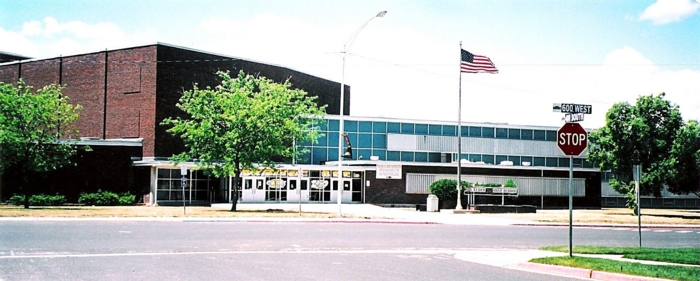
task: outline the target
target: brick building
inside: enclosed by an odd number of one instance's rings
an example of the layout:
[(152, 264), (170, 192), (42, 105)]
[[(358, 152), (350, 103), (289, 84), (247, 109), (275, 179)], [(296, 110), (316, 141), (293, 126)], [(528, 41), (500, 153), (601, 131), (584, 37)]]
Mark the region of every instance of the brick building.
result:
[[(327, 114), (339, 114), (339, 83), (316, 77), (287, 68), (160, 43), (148, 45), (61, 57), (29, 60), (25, 57), (9, 54), (0, 56), (8, 62), (0, 64), (0, 82), (15, 83), (20, 79), (34, 88), (52, 84), (65, 85), (64, 93), (73, 104), (80, 104), (83, 108), (80, 119), (76, 123), (83, 144), (90, 145), (95, 153), (80, 153), (79, 165), (85, 167), (93, 165), (108, 166), (114, 163), (129, 163), (133, 159), (166, 159), (184, 148), (182, 141), (166, 132), (166, 127), (159, 125), (165, 118), (184, 114), (175, 106), (184, 91), (192, 89), (195, 82), (201, 88), (219, 85), (218, 71), (230, 71), (234, 74), (241, 70), (251, 74), (261, 75), (278, 82), (290, 81), (293, 87), (303, 89), (311, 96), (317, 96), (319, 105), (327, 105)], [(71, 189), (73, 193), (95, 190), (99, 188), (118, 191), (148, 192), (148, 181), (142, 181), (149, 176), (149, 170), (133, 169), (128, 165), (118, 165), (125, 168), (115, 171), (109, 176), (99, 173), (80, 173), (81, 169), (63, 169), (38, 180), (34, 185), (46, 190)], [(11, 171), (6, 171), (0, 183), (0, 199), (8, 197), (12, 193), (15, 180)], [(349, 115), (350, 101), (350, 87), (346, 86), (344, 113)], [(136, 142), (141, 150), (133, 150)], [(112, 156), (105, 158), (104, 152)], [(65, 174), (69, 171), (76, 174)]]

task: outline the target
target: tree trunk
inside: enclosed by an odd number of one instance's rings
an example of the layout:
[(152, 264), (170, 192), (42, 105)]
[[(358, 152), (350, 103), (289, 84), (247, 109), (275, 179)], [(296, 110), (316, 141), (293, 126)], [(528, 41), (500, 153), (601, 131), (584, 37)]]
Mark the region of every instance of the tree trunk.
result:
[(236, 212), (237, 210), (237, 205), (238, 195), (237, 191), (239, 190), (240, 174), (240, 169), (236, 169), (233, 183), (232, 184), (232, 194), (231, 198), (232, 206), (230, 211), (232, 212)]

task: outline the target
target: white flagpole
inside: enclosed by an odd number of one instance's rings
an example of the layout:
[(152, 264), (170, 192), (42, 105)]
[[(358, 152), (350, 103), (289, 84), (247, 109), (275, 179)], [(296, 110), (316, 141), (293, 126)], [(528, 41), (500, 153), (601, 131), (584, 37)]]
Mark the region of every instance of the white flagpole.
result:
[(462, 59), (461, 57), (462, 47), (462, 43), (460, 40), (460, 48), (459, 85), (459, 91), (458, 114), (458, 127), (457, 132), (458, 142), (457, 163), (458, 161), (457, 168), (458, 166), (457, 175), (457, 201), (456, 210), (462, 210), (461, 197), (462, 190), (461, 183), (461, 124), (461, 103), (462, 99), (461, 90), (461, 63)]

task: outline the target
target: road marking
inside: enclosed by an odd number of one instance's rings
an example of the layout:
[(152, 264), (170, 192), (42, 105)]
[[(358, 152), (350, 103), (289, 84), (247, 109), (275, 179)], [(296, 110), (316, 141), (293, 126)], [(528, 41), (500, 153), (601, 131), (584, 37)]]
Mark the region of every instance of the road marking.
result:
[(671, 230), (653, 230), (653, 232), (671, 232)]
[(465, 250), (443, 249), (427, 249), (423, 250), (417, 249), (399, 249), (395, 250), (263, 250), (257, 251), (253, 250), (233, 251), (227, 251), (179, 252), (160, 252), (128, 253), (83, 254), (49, 254), (43, 255), (39, 254), (18, 256), (0, 256), (0, 259), (27, 259), (50, 258), (72, 258), (95, 257), (125, 257), (148, 256), (165, 256), (188, 255), (203, 255), (226, 254), (421, 254), (425, 255), (448, 254), (455, 254), (463, 252)]
[(678, 233), (690, 233), (693, 231), (675, 231)]
[(131, 231), (119, 231), (119, 233), (131, 233)]

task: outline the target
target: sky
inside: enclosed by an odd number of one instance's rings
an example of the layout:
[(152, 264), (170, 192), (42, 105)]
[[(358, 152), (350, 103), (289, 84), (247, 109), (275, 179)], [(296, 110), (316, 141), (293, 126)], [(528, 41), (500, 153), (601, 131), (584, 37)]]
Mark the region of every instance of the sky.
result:
[[(113, 0), (91, 1), (63, 0), (0, 0), (0, 50), (36, 58), (63, 56), (160, 42), (282, 66), (341, 83), (344, 68), (344, 82), (351, 86), (351, 115), (356, 116), (445, 121), (457, 121), (460, 90), (462, 99), (461, 122), (484, 122), (544, 126), (562, 126), (563, 114), (552, 111), (553, 103), (570, 103), (592, 105), (592, 114), (586, 115), (582, 125), (588, 129), (605, 126), (605, 114), (613, 104), (620, 102), (634, 103), (639, 96), (665, 92), (668, 100), (679, 106), (684, 119), (700, 119), (700, 0), (569, 0), (565, 1), (545, 0), (444, 0), (440, 1), (382, 0), (333, 1), (315, 0), (273, 0), (197, 1)], [(491, 58), (499, 70), (498, 74), (459, 74), (460, 44), (464, 50)], [(388, 13), (379, 19), (374, 16), (385, 9)], [(347, 54), (344, 67), (341, 54), (345, 47)]]

